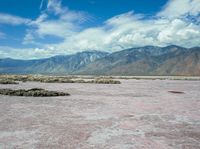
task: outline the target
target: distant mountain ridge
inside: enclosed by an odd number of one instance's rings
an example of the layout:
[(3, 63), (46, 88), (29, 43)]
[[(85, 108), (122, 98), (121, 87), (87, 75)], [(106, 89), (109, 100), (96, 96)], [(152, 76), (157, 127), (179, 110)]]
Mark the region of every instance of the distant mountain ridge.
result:
[(84, 51), (86, 52), (81, 52), (71, 55), (64, 55), (56, 56), (48, 58), (35, 60), (17, 60), (8, 58), (4, 59), (0, 59), (0, 73), (22, 74), (35, 74), (39, 73), (44, 74), (63, 74), (70, 73), (70, 74), (80, 69), (89, 63), (90, 63), (98, 59), (107, 55), (109, 54), (107, 52), (95, 51)]
[(174, 45), (164, 47), (148, 46), (136, 48), (132, 48), (112, 53), (108, 53), (99, 51), (90, 51), (82, 52), (72, 55), (61, 56), (57, 56), (45, 59), (33, 60), (22, 60), (4, 59), (0, 59), (0, 73), (26, 73), (59, 74), (73, 74), (96, 75), (183, 75), (200, 76), (200, 47), (189, 48), (185, 48)]

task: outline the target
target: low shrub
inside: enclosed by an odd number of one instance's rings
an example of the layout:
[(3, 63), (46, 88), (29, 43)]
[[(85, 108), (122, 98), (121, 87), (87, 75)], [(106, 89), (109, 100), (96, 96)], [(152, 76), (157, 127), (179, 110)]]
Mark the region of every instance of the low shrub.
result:
[(19, 84), (19, 83), (12, 80), (6, 79), (0, 79), (0, 84)]
[(95, 79), (97, 80), (93, 80), (89, 81), (92, 83), (101, 84), (120, 84), (121, 82), (117, 80), (107, 79)]
[(31, 89), (26, 90), (24, 89), (13, 90), (11, 89), (0, 89), (0, 94), (3, 95), (18, 96), (26, 96), (39, 97), (43, 97), (58, 96), (68, 96), (71, 94), (67, 93), (54, 91), (50, 91), (39, 88), (33, 88)]
[(106, 84), (120, 84), (120, 81), (114, 80), (113, 77), (99, 77), (95, 79), (93, 77), (93, 80), (87, 81), (83, 79), (79, 79), (74, 77), (65, 76), (67, 77), (48, 76), (38, 75), (0, 75), (0, 79), (5, 80), (7, 80), (14, 83), (16, 81), (20, 81), (25, 82), (30, 81), (46, 83), (89, 83)]

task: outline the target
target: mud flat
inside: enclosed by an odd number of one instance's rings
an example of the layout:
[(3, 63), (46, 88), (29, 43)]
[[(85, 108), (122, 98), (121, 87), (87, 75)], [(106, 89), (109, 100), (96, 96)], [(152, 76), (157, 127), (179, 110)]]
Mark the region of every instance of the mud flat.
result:
[(0, 95), (0, 148), (65, 148), (72, 149), (76, 148), (85, 149), (95, 148), (100, 149), (200, 149), (200, 81), (174, 80), (150, 80), (122, 79), (120, 84), (107, 84), (73, 83), (52, 83), (30, 82), (21, 82), (18, 84), (1, 84), (0, 88), (21, 89), (42, 88), (47, 90), (63, 92), (67, 91), (72, 96), (44, 97), (27, 97)]

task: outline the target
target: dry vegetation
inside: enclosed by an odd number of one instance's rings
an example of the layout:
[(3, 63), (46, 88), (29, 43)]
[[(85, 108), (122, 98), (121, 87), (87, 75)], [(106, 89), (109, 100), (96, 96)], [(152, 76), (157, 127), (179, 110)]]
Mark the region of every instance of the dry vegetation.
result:
[(109, 77), (100, 77), (98, 78), (92, 77), (92, 80), (85, 80), (80, 77), (72, 76), (60, 77), (56, 76), (52, 76), (34, 75), (1, 75), (0, 78), (2, 80), (7, 80), (7, 82), (11, 82), (15, 83), (15, 81), (20, 81), (24, 82), (31, 81), (47, 83), (88, 83), (105, 84), (120, 84), (120, 81), (114, 80), (113, 78)]
[(0, 79), (0, 84), (20, 84), (18, 82), (8, 79)]
[(146, 80), (200, 80), (200, 77), (196, 77), (190, 76), (192, 77), (186, 76), (72, 76), (55, 76), (37, 75), (0, 75), (0, 84), (16, 84), (20, 83), (16, 81), (18, 81), (25, 82), (30, 81), (48, 83), (86, 83), (105, 84), (118, 84), (122, 83), (117, 79), (122, 79), (129, 80), (127, 79)]
[(67, 96), (71, 95), (68, 93), (53, 91), (49, 91), (39, 88), (35, 88), (31, 89), (27, 89), (29, 90), (21, 89), (17, 90), (7, 89), (0, 89), (0, 94), (3, 95), (18, 96), (26, 96), (39, 97), (43, 97), (58, 96)]
[(111, 79), (97, 79), (89, 81), (89, 83), (103, 84), (120, 84), (120, 81)]
[(200, 80), (200, 77), (198, 76), (116, 76), (112, 78), (117, 79), (123, 79), (127, 80), (131, 79), (140, 80), (195, 80), (193, 81), (198, 80)]

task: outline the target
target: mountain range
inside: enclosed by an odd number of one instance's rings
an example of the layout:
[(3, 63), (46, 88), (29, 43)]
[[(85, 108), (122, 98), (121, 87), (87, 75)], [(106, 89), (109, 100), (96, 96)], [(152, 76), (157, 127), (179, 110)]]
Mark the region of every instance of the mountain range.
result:
[(49, 58), (34, 60), (17, 60), (9, 58), (0, 59), (0, 73), (3, 74), (72, 74), (95, 75), (175, 75), (196, 76), (200, 76), (200, 47), (186, 48), (174, 45), (171, 45), (166, 47), (148, 46), (143, 47), (126, 49), (118, 52), (110, 53), (98, 51), (89, 51), (81, 52), (71, 55), (64, 55), (56, 56)]

